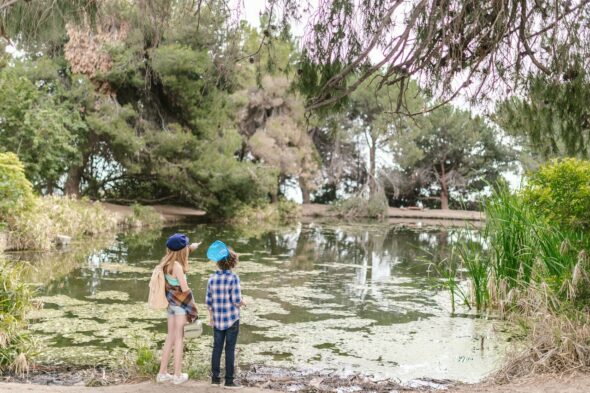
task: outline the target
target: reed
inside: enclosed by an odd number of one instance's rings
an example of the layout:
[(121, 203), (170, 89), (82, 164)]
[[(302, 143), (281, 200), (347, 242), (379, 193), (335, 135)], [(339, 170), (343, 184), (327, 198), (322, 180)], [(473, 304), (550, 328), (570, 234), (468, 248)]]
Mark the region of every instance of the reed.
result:
[[(536, 373), (563, 372), (574, 370), (590, 370), (590, 262), (588, 255), (590, 242), (585, 231), (577, 227), (570, 227), (557, 224), (534, 205), (527, 203), (520, 193), (512, 193), (500, 186), (486, 203), (486, 227), (484, 231), (484, 251), (465, 243), (458, 246), (454, 256), (457, 265), (456, 272), (468, 280), (470, 287), (469, 296), (462, 295), (464, 302), (480, 311), (498, 311), (501, 316), (511, 321), (523, 330), (524, 345), (508, 361), (496, 376), (501, 381)], [(451, 288), (451, 296), (455, 298), (457, 291)]]
[(27, 373), (29, 369), (29, 363), (34, 354), (32, 342), (27, 330), (27, 322), (26, 318), (27, 312), (33, 308), (33, 297), (34, 293), (32, 287), (26, 283), (22, 277), (22, 269), (11, 265), (5, 261), (0, 261), (0, 372), (10, 371), (19, 374)]

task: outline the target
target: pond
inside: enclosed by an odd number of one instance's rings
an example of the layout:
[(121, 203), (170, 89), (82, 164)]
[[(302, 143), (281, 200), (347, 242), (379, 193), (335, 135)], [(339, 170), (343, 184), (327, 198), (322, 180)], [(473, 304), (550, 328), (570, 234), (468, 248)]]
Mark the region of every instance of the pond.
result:
[[(89, 255), (71, 252), (40, 259), (36, 264), (51, 263), (50, 268), (38, 267), (30, 280), (41, 282), (40, 295), (45, 307), (33, 315), (31, 328), (43, 346), (40, 360), (95, 364), (115, 362), (132, 348), (147, 342), (160, 345), (166, 333), (165, 312), (146, 309), (148, 284), (153, 268), (163, 254), (165, 239), (174, 232), (186, 232), (192, 241), (204, 241), (203, 246), (192, 256), (188, 281), (195, 294), (201, 315), (205, 318), (204, 296), (207, 278), (214, 270), (214, 264), (205, 259), (206, 245), (219, 238), (232, 245), (241, 257), (237, 270), (248, 306), (242, 313), (238, 360), (241, 365), (255, 364), (364, 373), (407, 380), (424, 377), (476, 382), (498, 366), (506, 340), (501, 332), (502, 323), (469, 313), (452, 315), (449, 295), (440, 285), (440, 280), (429, 262), (446, 258), (455, 242), (467, 241), (474, 234), (466, 230), (409, 230), (386, 224), (304, 224), (266, 229), (254, 227), (240, 229), (208, 224), (196, 224), (118, 236), (116, 240), (101, 244)], [(190, 344), (190, 360), (207, 363), (211, 349), (211, 329), (205, 325), (203, 335)]]

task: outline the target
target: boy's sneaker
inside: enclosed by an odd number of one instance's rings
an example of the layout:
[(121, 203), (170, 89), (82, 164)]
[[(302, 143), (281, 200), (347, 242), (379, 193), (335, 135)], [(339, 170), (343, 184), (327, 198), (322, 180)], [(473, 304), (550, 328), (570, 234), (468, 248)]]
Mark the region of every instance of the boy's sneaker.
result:
[(172, 383), (177, 385), (185, 382), (189, 380), (188, 375), (189, 374), (183, 373), (182, 374), (178, 376), (176, 375), (173, 376)]
[(233, 381), (229, 382), (226, 382), (224, 386), (224, 388), (231, 389), (241, 389), (242, 387), (242, 386), (239, 382)]
[(212, 385), (220, 385), (221, 383), (221, 378), (218, 378), (212, 377), (211, 382)]
[(173, 377), (172, 375), (168, 373), (162, 374), (158, 373), (156, 378), (156, 382), (159, 383), (161, 383), (169, 381), (173, 379)]

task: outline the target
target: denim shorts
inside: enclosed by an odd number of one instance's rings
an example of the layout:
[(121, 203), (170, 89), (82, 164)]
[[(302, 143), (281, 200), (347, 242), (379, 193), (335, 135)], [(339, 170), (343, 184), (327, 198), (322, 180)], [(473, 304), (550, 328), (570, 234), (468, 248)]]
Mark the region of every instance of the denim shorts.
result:
[(187, 315), (187, 311), (181, 307), (179, 306), (177, 306), (169, 305), (167, 309), (167, 313), (169, 316), (180, 315)]

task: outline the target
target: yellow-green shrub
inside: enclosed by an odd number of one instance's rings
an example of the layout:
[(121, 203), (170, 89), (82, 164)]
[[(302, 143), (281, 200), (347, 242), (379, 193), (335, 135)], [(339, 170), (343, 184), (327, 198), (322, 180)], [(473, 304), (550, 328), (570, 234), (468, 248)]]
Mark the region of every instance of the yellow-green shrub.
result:
[(163, 225), (163, 220), (162, 215), (151, 206), (146, 206), (135, 203), (136, 204), (131, 205), (132, 211), (131, 215), (126, 217), (124, 223), (125, 226), (133, 228), (141, 228), (139, 227), (150, 228), (159, 227)]
[(580, 229), (590, 227), (590, 161), (580, 160), (573, 158), (559, 160), (554, 160), (540, 167), (538, 171), (528, 176), (528, 182), (522, 193), (525, 203), (529, 204), (540, 214), (545, 217), (551, 222), (563, 228)]
[(22, 269), (11, 265), (4, 261), (0, 261), (0, 372), (7, 370), (22, 373), (28, 371), (28, 364), (33, 354), (33, 347), (27, 331), (27, 325), (26, 314), (32, 307), (33, 290), (30, 285), (26, 283), (22, 276)]
[(26, 179), (23, 165), (15, 153), (0, 153), (0, 222), (7, 222), (13, 217), (20, 214), (30, 208), (33, 203), (34, 197), (31, 183)]

